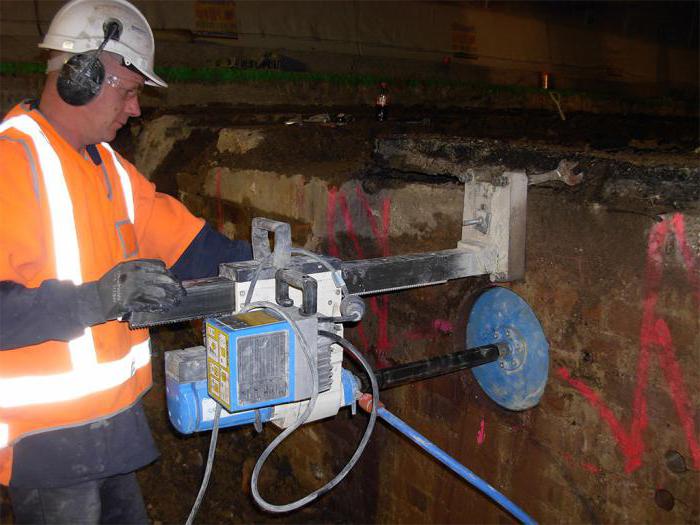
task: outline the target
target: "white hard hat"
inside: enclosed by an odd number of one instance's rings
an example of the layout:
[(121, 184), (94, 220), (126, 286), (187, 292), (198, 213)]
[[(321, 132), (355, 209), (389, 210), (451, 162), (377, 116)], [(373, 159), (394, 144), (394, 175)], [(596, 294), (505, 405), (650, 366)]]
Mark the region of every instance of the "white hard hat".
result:
[(167, 87), (167, 83), (154, 73), (154, 53), (155, 47), (153, 34), (147, 21), (138, 9), (126, 0), (72, 0), (61, 8), (54, 17), (43, 41), (38, 47), (72, 53), (81, 53), (97, 50), (105, 38), (105, 24), (112, 21), (117, 21), (121, 29), (118, 39), (109, 39), (104, 50), (120, 55), (123, 59), (126, 66), (133, 66), (147, 78), (146, 84), (156, 86)]

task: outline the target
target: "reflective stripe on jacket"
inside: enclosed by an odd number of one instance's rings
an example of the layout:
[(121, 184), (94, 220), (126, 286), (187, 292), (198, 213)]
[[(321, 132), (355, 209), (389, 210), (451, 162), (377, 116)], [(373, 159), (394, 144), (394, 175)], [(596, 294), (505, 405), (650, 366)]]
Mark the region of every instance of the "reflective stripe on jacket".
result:
[[(82, 156), (63, 140), (38, 111), (18, 106), (0, 126), (0, 146), (2, 181), (0, 200), (0, 280), (10, 280), (34, 288), (47, 279), (71, 280), (76, 285), (96, 280), (121, 261), (139, 257), (160, 258), (171, 267), (204, 224), (172, 198), (155, 192), (153, 186), (106, 144), (97, 145), (101, 164)], [(151, 385), (150, 350), (147, 330), (130, 331), (125, 323), (113, 321), (87, 328), (82, 335), (69, 342), (49, 341), (29, 347), (0, 351), (0, 484), (9, 483), (12, 444), (25, 435), (97, 421), (130, 407)]]

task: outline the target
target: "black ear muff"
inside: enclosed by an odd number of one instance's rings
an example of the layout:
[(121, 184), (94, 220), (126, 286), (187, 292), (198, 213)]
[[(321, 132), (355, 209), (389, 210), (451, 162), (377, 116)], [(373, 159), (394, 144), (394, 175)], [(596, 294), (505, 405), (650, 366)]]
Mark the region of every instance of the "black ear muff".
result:
[(75, 106), (81, 106), (86, 104), (98, 94), (104, 81), (105, 73), (104, 67), (96, 52), (74, 55), (62, 66), (57, 82), (57, 89), (60, 96), (66, 103)]
[(108, 41), (112, 39), (118, 40), (121, 30), (121, 23), (116, 20), (110, 20), (104, 24), (105, 38), (97, 50), (91, 52), (74, 55), (62, 66), (57, 82), (57, 90), (62, 100), (68, 104), (75, 106), (82, 106), (91, 101), (100, 91), (105, 78), (105, 69), (99, 57)]

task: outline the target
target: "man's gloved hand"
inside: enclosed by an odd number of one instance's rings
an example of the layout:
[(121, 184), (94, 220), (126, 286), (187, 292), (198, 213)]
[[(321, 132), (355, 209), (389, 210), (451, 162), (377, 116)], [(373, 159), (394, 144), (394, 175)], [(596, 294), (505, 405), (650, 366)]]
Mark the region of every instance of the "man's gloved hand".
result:
[(150, 312), (165, 311), (178, 304), (185, 295), (185, 290), (179, 281), (175, 279), (167, 269), (162, 261), (153, 259), (140, 259), (120, 263), (113, 268), (97, 281), (96, 286), (105, 321), (120, 318), (128, 312), (139, 311), (146, 311)]

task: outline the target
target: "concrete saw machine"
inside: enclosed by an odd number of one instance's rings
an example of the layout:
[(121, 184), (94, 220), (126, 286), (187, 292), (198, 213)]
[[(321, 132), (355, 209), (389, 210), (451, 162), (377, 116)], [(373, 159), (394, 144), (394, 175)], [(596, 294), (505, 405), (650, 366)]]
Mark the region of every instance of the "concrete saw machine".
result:
[[(167, 405), (172, 425), (183, 434), (212, 430), (210, 449), (203, 482), (187, 523), (192, 523), (204, 496), (213, 462), (219, 428), (251, 424), (260, 431), (267, 421), (283, 430), (259, 457), (250, 480), (255, 503), (268, 512), (290, 512), (311, 502), (338, 484), (355, 464), (366, 447), (377, 418), (381, 418), (524, 523), (534, 523), (533, 519), (505, 496), (386, 409), (379, 401), (380, 390), (470, 368), (483, 391), (502, 408), (517, 411), (533, 408), (542, 397), (548, 377), (548, 344), (537, 318), (526, 302), (511, 290), (498, 286), (489, 287), (478, 296), (469, 315), (464, 350), (374, 371), (359, 350), (343, 336), (343, 323), (358, 323), (365, 314), (363, 296), (445, 283), (450, 280), (488, 274), (493, 282), (516, 280), (524, 275), (525, 217), (527, 177), (523, 173), (507, 173), (466, 182), (462, 236), (455, 249), (362, 260), (345, 261), (292, 247), (290, 224), (255, 217), (252, 226), (253, 261), (222, 264), (218, 277), (183, 282), (187, 293), (181, 304), (166, 313), (136, 312), (129, 317), (130, 327), (139, 328), (202, 318), (204, 345), (165, 352)], [(283, 505), (270, 504), (258, 493), (258, 473), (275, 447), (302, 424), (335, 416), (342, 407), (349, 407), (354, 415), (358, 405), (371, 415), (357, 449), (344, 468), (323, 487), (294, 502)], [(365, 373), (359, 377), (342, 365), (345, 354), (357, 362)]]

